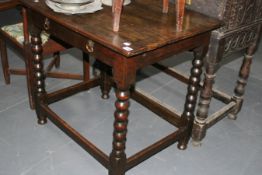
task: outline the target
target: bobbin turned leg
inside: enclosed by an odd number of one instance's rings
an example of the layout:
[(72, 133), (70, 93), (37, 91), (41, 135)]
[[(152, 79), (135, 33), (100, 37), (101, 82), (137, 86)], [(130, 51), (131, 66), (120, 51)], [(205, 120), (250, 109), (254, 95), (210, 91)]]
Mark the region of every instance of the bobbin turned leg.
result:
[(125, 151), (126, 146), (127, 134), (128, 119), (129, 113), (130, 87), (134, 84), (136, 77), (136, 68), (133, 62), (128, 62), (131, 60), (124, 59), (120, 56), (116, 57), (116, 61), (112, 69), (113, 77), (116, 84), (116, 98), (115, 107), (116, 107), (114, 115), (115, 119), (114, 121), (113, 142), (113, 146), (112, 151), (110, 155), (109, 170), (109, 175), (125, 175), (127, 159)]
[(184, 111), (182, 115), (186, 122), (187, 132), (185, 136), (178, 142), (178, 148), (182, 150), (186, 149), (189, 140), (191, 135), (192, 125), (194, 118), (194, 111), (196, 104), (199, 87), (200, 78), (202, 71), (203, 59), (206, 53), (206, 49), (204, 48), (199, 48), (194, 50), (194, 59), (192, 62), (193, 66), (191, 70), (191, 74), (189, 79), (189, 83), (187, 91), (186, 99), (184, 107)]
[(114, 127), (113, 138), (113, 149), (110, 155), (110, 164), (109, 175), (123, 175), (125, 174), (126, 160), (127, 160), (125, 151), (126, 145), (127, 126), (128, 120), (129, 110), (128, 112), (129, 104), (129, 100), (130, 96), (129, 91), (128, 89), (123, 90), (119, 89), (116, 91), (116, 95), (117, 99), (115, 104), (116, 110), (114, 115), (115, 117)]
[(261, 33), (261, 24), (257, 32), (257, 36), (253, 43), (248, 47), (245, 55), (244, 56), (243, 62), (239, 72), (239, 78), (236, 86), (234, 92), (233, 100), (235, 100), (237, 104), (236, 105), (234, 109), (232, 111), (228, 116), (229, 118), (235, 120), (237, 119), (237, 115), (241, 109), (242, 107), (244, 94), (245, 92), (245, 87), (247, 83), (251, 67), (253, 56), (255, 52), (257, 49), (258, 44)]
[(38, 119), (38, 124), (44, 124), (47, 122), (47, 118), (46, 117), (43, 113), (40, 106), (41, 103), (44, 103), (44, 99), (46, 94), (45, 88), (45, 84), (44, 80), (45, 78), (44, 74), (42, 58), (43, 58), (42, 53), (43, 50), (42, 45), (40, 34), (41, 31), (34, 29), (32, 33), (31, 42), (31, 47), (32, 55), (27, 58), (34, 62), (33, 63), (34, 86), (35, 86), (34, 90), (35, 106), (36, 112)]
[(218, 64), (221, 60), (222, 59), (225, 45), (225, 41), (224, 38), (220, 39), (216, 32), (213, 32), (211, 38), (209, 49), (206, 59), (204, 83), (203, 87), (201, 91), (199, 102), (193, 126), (192, 133), (192, 138), (193, 142), (192, 142), (194, 146), (198, 146), (201, 144), (201, 140), (205, 137), (207, 128), (206, 127), (206, 120), (208, 116), (208, 111), (212, 96), (212, 90), (214, 82), (215, 76), (215, 74), (218, 68)]

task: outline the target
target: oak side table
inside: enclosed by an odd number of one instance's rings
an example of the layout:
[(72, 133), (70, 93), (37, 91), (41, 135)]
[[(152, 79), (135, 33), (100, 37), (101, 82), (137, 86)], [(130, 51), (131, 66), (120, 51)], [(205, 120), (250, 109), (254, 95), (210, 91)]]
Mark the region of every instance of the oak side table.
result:
[[(111, 8), (106, 7), (101, 11), (91, 14), (71, 15), (59, 14), (54, 12), (46, 6), (44, 0), (40, 0), (36, 3), (31, 0), (21, 0), (22, 5), (26, 8), (29, 20), (29, 27), (32, 36), (31, 43), (27, 45), (27, 57), (31, 63), (31, 68), (33, 69), (34, 95), (36, 103), (36, 112), (39, 124), (46, 124), (47, 118), (55, 124), (109, 170), (109, 175), (124, 175), (126, 171), (130, 169), (155, 154), (178, 141), (178, 148), (185, 149), (191, 133), (194, 116), (194, 111), (196, 103), (203, 59), (206, 53), (210, 37), (211, 31), (219, 27), (220, 22), (212, 18), (207, 17), (198, 13), (190, 11), (185, 12), (184, 21), (181, 32), (176, 30), (176, 17), (174, 9), (170, 9), (170, 13), (166, 14), (162, 14), (162, 1), (158, 0), (137, 0), (124, 8), (124, 12), (121, 16), (121, 21), (118, 32), (112, 31), (112, 13)], [(103, 97), (107, 97), (110, 89), (111, 79), (114, 81), (116, 88), (116, 97), (114, 119), (114, 126), (112, 150), (111, 154), (107, 155), (101, 150), (78, 132), (50, 108), (49, 104), (94, 87), (101, 86)], [(43, 71), (42, 52), (40, 33), (43, 30), (72, 45), (81, 49), (85, 52), (91, 54), (98, 60), (103, 63), (105, 68), (99, 77), (89, 79), (72, 86), (47, 94), (45, 90), (45, 79)], [(136, 71), (146, 66), (153, 64), (173, 55), (188, 50), (193, 50), (195, 54), (192, 63), (191, 73), (183, 113), (179, 114), (168, 108), (144, 93), (133, 88), (136, 81)], [(174, 132), (132, 156), (127, 158), (125, 151), (129, 111), (130, 98), (132, 98), (170, 123), (177, 128)], [(112, 78), (107, 74), (106, 67), (111, 67), (113, 73)]]

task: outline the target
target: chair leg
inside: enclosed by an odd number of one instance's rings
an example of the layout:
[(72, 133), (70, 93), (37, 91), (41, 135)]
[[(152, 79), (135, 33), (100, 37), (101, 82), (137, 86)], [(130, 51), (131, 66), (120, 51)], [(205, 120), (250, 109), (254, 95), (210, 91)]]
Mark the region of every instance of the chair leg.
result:
[(163, 0), (163, 7), (162, 12), (164, 13), (168, 13), (169, 1), (170, 0)]
[(5, 81), (6, 84), (10, 84), (10, 78), (9, 65), (8, 61), (7, 52), (6, 44), (4, 40), (0, 39), (0, 46), (1, 56), (2, 68)]
[(206, 62), (205, 69), (205, 75), (203, 89), (202, 87), (199, 102), (197, 109), (196, 115), (193, 126), (192, 133), (192, 138), (193, 142), (192, 142), (194, 146), (198, 146), (201, 145), (201, 140), (205, 137), (206, 133), (207, 127), (206, 121), (208, 117), (209, 107), (210, 104), (212, 99), (212, 90), (215, 79), (215, 75), (217, 71), (218, 67), (218, 63), (222, 60), (225, 44), (225, 39), (219, 39), (216, 34), (215, 32), (214, 32), (211, 37), (210, 45)]
[(119, 31), (119, 27), (121, 14), (123, 3), (124, 0), (114, 0), (113, 3), (112, 9), (113, 15), (113, 31), (115, 32)]
[(237, 104), (235, 108), (233, 110), (228, 116), (229, 119), (235, 120), (237, 119), (237, 115), (240, 111), (241, 110), (244, 98), (245, 88), (247, 84), (248, 79), (251, 67), (253, 56), (257, 49), (257, 47), (261, 33), (261, 25), (257, 33), (257, 37), (255, 41), (248, 47), (242, 64), (239, 73), (239, 79), (238, 79), (236, 87), (235, 87), (233, 99), (235, 100)]
[(60, 52), (55, 52), (53, 55), (53, 56), (55, 60), (55, 68), (59, 68), (60, 66), (61, 59), (60, 58)]

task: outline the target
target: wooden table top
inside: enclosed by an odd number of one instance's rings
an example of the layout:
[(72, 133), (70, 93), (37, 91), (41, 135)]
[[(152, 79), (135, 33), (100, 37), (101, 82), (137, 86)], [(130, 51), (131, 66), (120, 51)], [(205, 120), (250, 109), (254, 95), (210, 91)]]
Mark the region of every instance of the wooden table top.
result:
[[(218, 28), (221, 25), (219, 21), (192, 11), (186, 11), (183, 24), (182, 31), (177, 31), (176, 26), (176, 18), (174, 5), (171, 5), (168, 14), (162, 14), (162, 0), (133, 0), (131, 4), (127, 6), (125, 6), (122, 13), (119, 32), (113, 32), (112, 27), (112, 16), (111, 7), (104, 6), (103, 10), (90, 14), (83, 14), (67, 15), (54, 12), (45, 4), (45, 0), (41, 0), (37, 3), (34, 3), (33, 0), (21, 0), (22, 4), (42, 14), (52, 20), (80, 34), (113, 50), (127, 57), (129, 57), (143, 53), (166, 45), (187, 38)], [(127, 42), (131, 46), (125, 47)]]

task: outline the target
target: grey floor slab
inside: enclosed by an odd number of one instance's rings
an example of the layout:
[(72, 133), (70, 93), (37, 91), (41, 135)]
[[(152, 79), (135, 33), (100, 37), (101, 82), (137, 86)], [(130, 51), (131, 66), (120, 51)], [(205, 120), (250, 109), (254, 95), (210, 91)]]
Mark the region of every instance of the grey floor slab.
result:
[[(208, 175), (259, 175), (262, 171), (262, 114), (262, 85), (261, 68), (262, 46), (260, 46), (253, 62), (253, 67), (247, 87), (244, 105), (235, 122), (226, 118), (209, 130), (206, 138), (201, 147), (193, 147), (190, 143), (187, 150), (183, 151), (178, 150), (174, 144), (126, 173), (128, 175)], [(25, 78), (20, 76), (13, 76), (11, 85), (5, 85), (2, 74), (2, 69), (0, 72), (0, 175), (104, 175), (108, 172), (96, 161), (80, 147), (54, 125), (50, 122), (43, 126), (37, 125), (35, 112), (29, 109)], [(101, 100), (99, 87), (85, 92), (81, 93), (57, 103), (52, 104), (51, 108), (83, 135), (87, 137), (101, 149), (107, 153), (111, 152), (111, 145), (114, 105), (115, 98), (113, 89), (110, 94), (110, 100)], [(130, 155), (156, 141), (163, 136), (172, 132), (176, 129), (134, 101), (131, 101), (127, 146), (127, 154)], [(185, 85), (151, 67), (147, 67), (138, 74), (137, 87), (158, 98), (163, 102), (173, 106), (179, 111), (183, 111), (185, 92)], [(228, 58), (231, 62), (224, 64), (218, 72), (215, 87), (232, 94), (240, 64), (243, 60), (239, 59)], [(82, 72), (81, 59), (81, 52), (75, 48), (63, 53), (61, 69), (78, 73)], [(187, 52), (164, 61), (163, 64), (175, 67), (179, 70), (188, 74), (188, 69), (191, 64), (192, 53)], [(66, 80), (48, 79), (46, 84), (48, 91), (56, 90), (70, 85), (78, 81)], [(23, 67), (23, 62), (18, 60), (19, 55), (14, 50), (9, 49), (10, 64)], [(222, 105), (213, 99), (210, 112), (216, 111)], [(0, 22), (9, 21), (0, 15)]]

